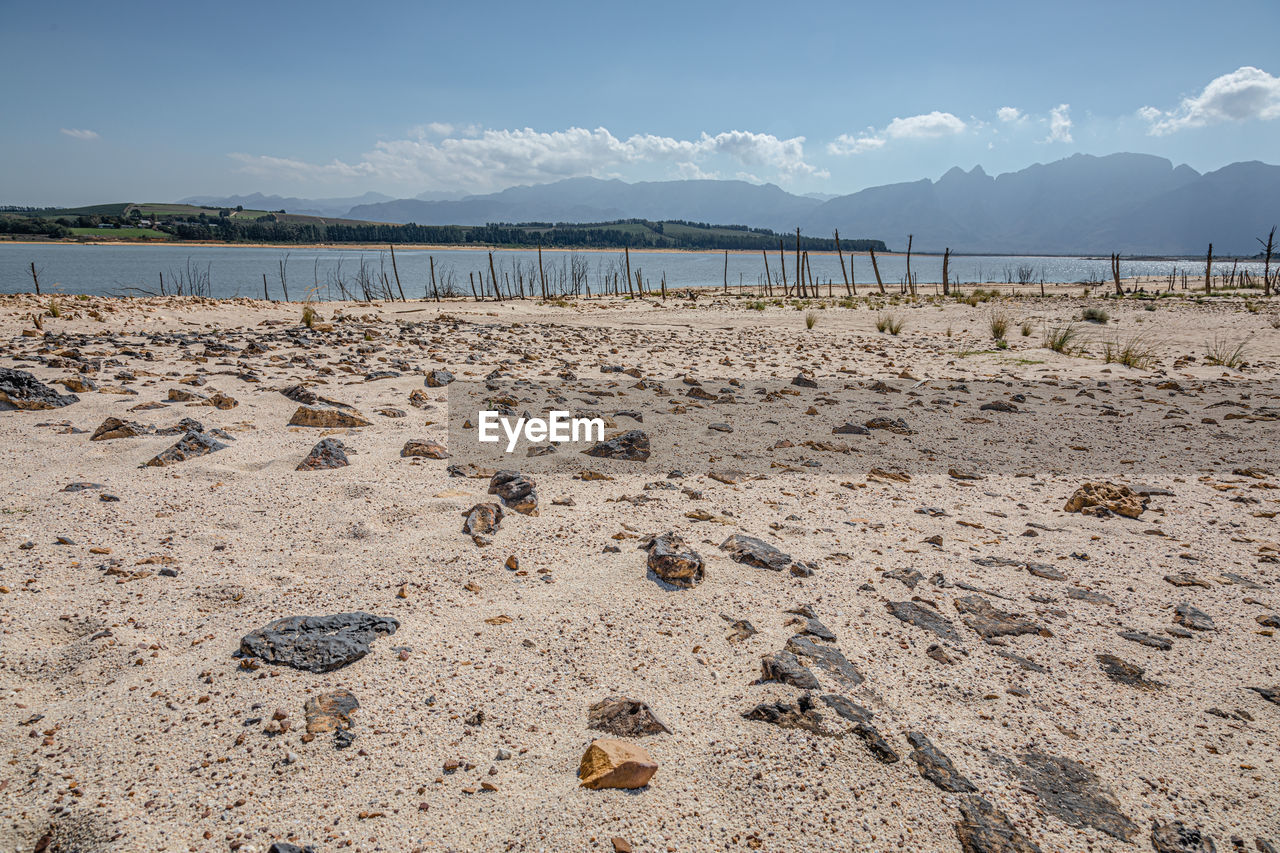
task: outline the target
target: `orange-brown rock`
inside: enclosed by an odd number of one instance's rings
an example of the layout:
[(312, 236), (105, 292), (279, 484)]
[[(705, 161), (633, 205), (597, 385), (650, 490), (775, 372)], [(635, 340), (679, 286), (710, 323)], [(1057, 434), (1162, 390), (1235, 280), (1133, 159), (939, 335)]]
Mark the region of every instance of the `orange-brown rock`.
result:
[(582, 757), (578, 773), (582, 786), (593, 789), (610, 788), (634, 789), (644, 787), (657, 771), (658, 766), (644, 747), (614, 739), (600, 739), (592, 742)]
[(1146, 500), (1127, 486), (1104, 482), (1087, 482), (1077, 489), (1064, 508), (1066, 512), (1078, 512), (1088, 515), (1098, 515), (1110, 512), (1130, 518), (1138, 518), (1145, 509)]
[(371, 422), (358, 412), (353, 409), (342, 409), (301, 405), (289, 421), (289, 425), (296, 426), (327, 428), (360, 427), (368, 426)]

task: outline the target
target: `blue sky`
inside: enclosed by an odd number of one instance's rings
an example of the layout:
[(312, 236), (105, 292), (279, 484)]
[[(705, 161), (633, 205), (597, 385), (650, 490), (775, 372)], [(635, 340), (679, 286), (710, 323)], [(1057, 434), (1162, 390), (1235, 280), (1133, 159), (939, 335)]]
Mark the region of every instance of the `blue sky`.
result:
[(580, 175), (642, 180), (705, 176), (772, 182), (794, 192), (845, 193), (876, 184), (938, 176), (952, 166), (981, 166), (993, 174), (1080, 153), (1140, 151), (1208, 170), (1242, 159), (1280, 160), (1279, 4), (1272, 0), (1201, 2), (992, 2), (628, 3), (279, 3), (6, 3), (0, 6), (0, 52), (6, 59), (0, 94), (0, 202), (50, 204), (169, 200), (193, 194), (273, 193), (309, 197), (357, 195), (371, 189), (403, 198), (425, 192), (480, 192)]

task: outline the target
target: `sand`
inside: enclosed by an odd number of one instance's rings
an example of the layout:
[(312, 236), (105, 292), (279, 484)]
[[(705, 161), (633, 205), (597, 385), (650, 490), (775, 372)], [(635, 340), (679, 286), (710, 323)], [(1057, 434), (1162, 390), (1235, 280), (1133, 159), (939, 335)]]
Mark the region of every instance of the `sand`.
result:
[[(922, 732), (1021, 834), (1044, 850), (1148, 850), (1151, 821), (1181, 820), (1231, 850), (1231, 837), (1280, 845), (1280, 707), (1247, 688), (1280, 685), (1280, 639), (1257, 619), (1280, 611), (1274, 421), (1280, 365), (1277, 307), (1234, 298), (1106, 302), (1107, 325), (1085, 324), (1091, 353), (1068, 357), (1041, 347), (1044, 329), (1078, 316), (1086, 300), (1066, 297), (894, 305), (908, 322), (898, 337), (875, 331), (876, 309), (824, 307), (807, 330), (804, 311), (706, 295), (694, 302), (324, 304), (309, 347), (286, 346), (302, 308), (254, 301), (60, 299), (62, 317), (43, 317), (43, 336), (21, 336), (49, 300), (0, 298), (0, 362), (52, 383), (75, 374), (77, 361), (99, 359), (95, 390), (63, 409), (0, 412), (0, 749), (0, 849), (262, 851), (286, 839), (321, 850), (612, 850), (615, 836), (638, 850), (957, 850), (961, 795), (921, 777), (905, 733)], [(490, 497), (487, 480), (449, 477), (449, 461), (400, 457), (411, 437), (449, 443), (447, 389), (423, 388), (424, 372), (445, 367), (466, 382), (502, 366), (514, 377), (636, 381), (598, 368), (629, 366), (683, 394), (682, 376), (783, 387), (803, 368), (823, 390), (880, 379), (906, 389), (883, 403), (914, 423), (953, 398), (959, 436), (901, 482), (868, 476), (876, 456), (824, 454), (825, 468), (751, 468), (752, 479), (729, 485), (706, 475), (736, 460), (686, 457), (678, 490), (643, 488), (668, 473), (575, 456), (537, 479), (540, 515), (510, 512), (483, 548), (461, 532), (462, 512)], [(857, 736), (830, 736), (743, 718), (761, 702), (796, 703), (804, 690), (760, 679), (762, 656), (781, 650), (798, 628), (787, 610), (807, 603), (866, 681), (842, 688), (815, 667), (823, 687), (874, 711), (873, 726), (902, 760), (881, 764)], [(401, 627), (354, 664), (320, 675), (268, 663), (245, 669), (235, 655), (244, 634), (282, 616), (351, 612), (394, 617)], [(660, 766), (648, 787), (634, 791), (579, 788), (577, 764), (593, 738), (587, 708), (616, 694), (646, 701), (672, 731), (636, 739)], [(1080, 762), (1131, 825), (1129, 842), (1067, 821), (1027, 780), (1034, 752)], [(167, 467), (141, 467), (176, 436), (88, 440), (109, 415), (163, 427), (190, 416), (233, 437), (225, 450)], [(705, 559), (706, 578), (689, 590), (665, 587), (647, 573), (641, 537), (674, 530)], [(1063, 512), (1072, 492), (1091, 479), (1156, 487), (1139, 519)], [(334, 431), (286, 426), (297, 405), (278, 389), (315, 380), (314, 392), (356, 407), (373, 425)], [(305, 700), (342, 687), (358, 697), (351, 746), (339, 750), (328, 733), (302, 741)], [(757, 536), (814, 568), (809, 578), (733, 562), (717, 545), (733, 532)], [(984, 643), (955, 603), (974, 594), (1044, 630)], [(1148, 370), (1103, 363), (1102, 340), (1142, 335), (1156, 352)], [(955, 624), (954, 642), (893, 618), (885, 602), (913, 601)], [(1002, 464), (1004, 423), (1042, 438), (1055, 455)], [(294, 470), (324, 435), (342, 439), (351, 465), (335, 470)], [(183, 404), (130, 412), (175, 388), (234, 397), (231, 410)], [(1242, 369), (1203, 363), (1213, 339), (1249, 340)], [(1216, 630), (1173, 637), (1175, 606), (1187, 602), (1211, 617)], [(1143, 668), (1146, 687), (1110, 681), (1095, 657), (1105, 653)], [(706, 405), (748, 445), (753, 407)], [(1148, 438), (1102, 453), (1130, 417), (1151, 414)], [(1012, 318), (1007, 351), (993, 347), (987, 323), (995, 303)], [(835, 406), (819, 415), (824, 428), (876, 413)], [(1025, 395), (1016, 415), (978, 410), (981, 401)], [(1171, 640), (1166, 652), (1119, 638), (1129, 628)], [(759, 633), (735, 643), (726, 617), (748, 620)], [(1184, 571), (1207, 585), (1176, 587), (1163, 578)], [(980, 465), (970, 482), (947, 475), (954, 464)], [(1028, 562), (1057, 569), (1062, 581), (1028, 572)], [(613, 480), (574, 479), (581, 469), (607, 470)], [(185, 349), (156, 334), (194, 335)], [(929, 443), (926, 433), (875, 440)], [(401, 375), (366, 382), (369, 371), (389, 369)], [(420, 388), (429, 409), (408, 404)]]

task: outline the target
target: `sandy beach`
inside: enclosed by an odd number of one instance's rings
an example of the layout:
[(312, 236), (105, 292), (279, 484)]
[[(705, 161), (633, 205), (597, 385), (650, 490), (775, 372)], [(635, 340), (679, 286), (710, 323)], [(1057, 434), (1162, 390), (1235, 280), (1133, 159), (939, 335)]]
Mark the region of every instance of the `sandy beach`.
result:
[[(301, 305), (242, 300), (64, 298), (0, 296), (0, 367), (31, 374), (17, 409), (0, 411), (0, 748), (0, 848), (18, 851), (266, 850), (276, 841), (327, 851), (491, 850), (1054, 851), (1197, 850), (1155, 844), (1181, 827), (1213, 838), (1219, 850), (1280, 850), (1280, 459), (1280, 307), (1246, 291), (1211, 298), (1083, 299), (1075, 286), (1047, 297), (773, 303), (703, 292), (695, 299), (321, 303), (309, 329)], [(456, 422), (462, 385), (524, 380), (554, 387), (609, 418), (608, 437), (641, 430), (654, 447), (651, 463), (558, 452), (553, 460), (517, 453), (504, 465), (536, 483), (536, 516), (491, 492), (491, 472), (465, 468)], [(355, 613), (389, 619), (357, 658), (318, 673), (244, 652), (243, 638), (281, 618)], [(593, 790), (579, 784), (579, 761), (596, 738), (616, 738), (645, 750), (659, 769), (642, 788)], [(615, 696), (644, 702), (663, 726), (653, 734), (592, 728), (592, 707)], [(665, 533), (701, 570), (691, 586), (665, 582), (653, 560)], [(340, 690), (359, 701), (333, 734), (313, 710)], [(297, 470), (321, 440), (337, 439), (349, 465)], [(505, 510), (496, 531), (463, 533), (464, 515), (485, 502)], [(1084, 483), (1111, 484), (1100, 505), (1065, 509)], [(664, 446), (686, 421), (720, 444)], [(1044, 340), (1071, 323), (1077, 352), (1052, 352)], [(452, 457), (402, 456), (411, 441), (438, 442)], [(1103, 357), (1129, 343), (1146, 354), (1136, 368)], [(146, 464), (189, 438), (186, 461)], [(736, 534), (761, 542), (747, 558), (726, 543)], [(992, 316), (1008, 319), (1003, 347), (991, 335)], [(904, 321), (897, 336), (875, 328), (888, 315)], [(310, 407), (319, 426), (290, 425)], [(1084, 322), (1085, 308), (1106, 311), (1106, 322)]]

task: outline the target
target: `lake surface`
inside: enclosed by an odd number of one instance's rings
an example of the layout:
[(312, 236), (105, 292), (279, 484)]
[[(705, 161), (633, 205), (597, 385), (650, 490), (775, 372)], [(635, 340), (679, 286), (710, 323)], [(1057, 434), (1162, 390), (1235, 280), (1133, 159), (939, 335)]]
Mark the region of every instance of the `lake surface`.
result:
[[(339, 299), (346, 292), (361, 294), (361, 277), (382, 289), (382, 275), (395, 289), (395, 275), (387, 250), (347, 248), (311, 248), (0, 243), (0, 293), (31, 292), (30, 263), (35, 261), (44, 293), (105, 295), (158, 294), (163, 275), (166, 292), (207, 279), (209, 296), (262, 298), (264, 273), (270, 298), (283, 298), (279, 266), (285, 259), (289, 298)], [(1110, 266), (1108, 258), (979, 256), (952, 256), (948, 276), (964, 286), (1020, 280), (1019, 269), (1026, 271), (1031, 284), (1109, 281)], [(411, 299), (431, 294), (431, 263), (434, 259), (437, 286), (469, 295), (471, 274), (489, 280), (489, 258), (486, 250), (454, 249), (436, 250), (396, 249), (396, 265), (405, 295)], [(724, 254), (716, 252), (631, 252), (631, 274), (640, 271), (648, 287), (657, 288), (664, 275), (669, 288), (721, 286), (725, 276)], [(587, 286), (598, 295), (606, 282), (625, 281), (623, 252), (543, 250), (543, 264), (551, 289), (562, 292), (583, 292)], [(523, 279), (527, 290), (537, 278), (537, 250), (495, 250), (494, 265), (505, 290)], [(1186, 271), (1192, 282), (1203, 279), (1202, 260), (1123, 260), (1121, 275), (1163, 277), (1173, 270)], [(729, 253), (727, 278), (731, 286), (761, 284), (766, 277), (761, 253)], [(814, 281), (835, 281), (837, 294), (844, 290), (840, 262), (835, 254), (810, 254), (810, 267)], [(910, 267), (920, 286), (940, 282), (942, 257), (915, 254)], [(906, 274), (904, 256), (877, 256), (885, 287), (895, 288)], [(876, 283), (870, 259), (866, 254), (844, 256), (860, 289)], [(769, 254), (769, 273), (776, 285), (781, 278), (777, 250)], [(795, 256), (788, 252), (786, 277), (794, 285)], [(1233, 262), (1215, 263), (1215, 273), (1229, 273)], [(1239, 263), (1260, 276), (1262, 263)]]

